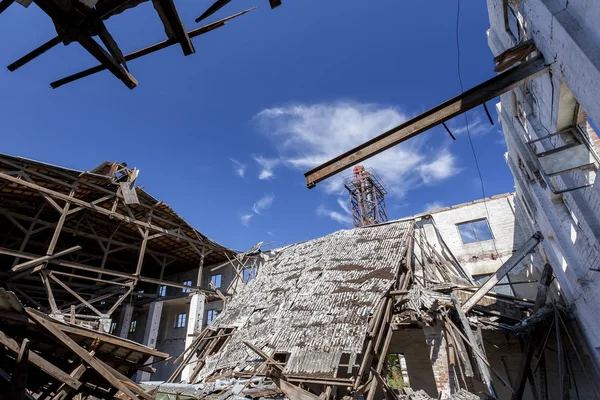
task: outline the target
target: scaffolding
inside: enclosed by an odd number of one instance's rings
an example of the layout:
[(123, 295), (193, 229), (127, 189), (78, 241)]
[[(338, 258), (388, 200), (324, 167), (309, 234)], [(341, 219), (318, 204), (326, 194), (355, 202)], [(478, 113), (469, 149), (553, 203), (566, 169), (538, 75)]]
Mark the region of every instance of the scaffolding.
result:
[(344, 179), (344, 185), (350, 195), (350, 203), (354, 227), (360, 227), (374, 225), (388, 220), (385, 204), (385, 200), (384, 196), (387, 192), (386, 188), (373, 170), (367, 170), (361, 165), (354, 167), (352, 176), (348, 177)]

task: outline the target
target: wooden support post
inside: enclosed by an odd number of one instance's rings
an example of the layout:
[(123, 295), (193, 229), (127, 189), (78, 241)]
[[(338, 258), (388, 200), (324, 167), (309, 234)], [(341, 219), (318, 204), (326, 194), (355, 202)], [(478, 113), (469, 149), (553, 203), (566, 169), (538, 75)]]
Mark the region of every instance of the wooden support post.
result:
[(454, 295), (452, 295), (452, 299), (455, 305), (456, 311), (467, 338), (467, 342), (474, 351), (477, 350), (479, 357), (475, 357), (478, 368), (483, 382), (487, 387), (490, 394), (496, 398), (498, 397), (494, 388), (488, 367), (481, 359), (486, 357), (481, 355), (481, 352), (467, 318), (461, 307), (460, 300)]
[(462, 312), (465, 313), (469, 312), (481, 299), (522, 260), (543, 240), (543, 236), (541, 232), (537, 232), (528, 240), (481, 286), (465, 303), (462, 308)]
[(470, 110), (511, 90), (519, 85), (526, 79), (532, 79), (546, 72), (548, 69), (542, 57), (536, 57), (517, 66), (463, 93), (406, 122), (313, 169), (305, 173), (307, 187), (312, 188), (319, 182), (396, 145)]
[[(534, 339), (538, 337), (539, 330), (534, 328), (525, 340), (518, 374), (515, 382), (512, 400), (517, 400), (522, 399), (528, 377), (531, 370), (530, 365), (534, 354), (535, 346)], [(545, 304), (548, 288), (552, 280), (552, 275), (553, 271), (550, 264), (545, 264), (538, 286), (538, 290), (534, 307), (533, 312), (534, 313), (540, 310)]]
[(16, 361), (11, 380), (10, 390), (11, 394), (10, 399), (19, 400), (25, 400), (27, 379), (29, 350), (30, 344), (29, 340), (26, 337), (22, 342)]
[(59, 314), (60, 312), (57, 306), (51, 286), (45, 274), (43, 273), (39, 273), (47, 293), (48, 299), (48, 300), (52, 314)]
[[(47, 274), (52, 280), (53, 280), (57, 283), (87, 307), (93, 312), (99, 316), (101, 317), (105, 317), (105, 315), (103, 314), (93, 306), (77, 293), (65, 284), (59, 279), (51, 272)], [(46, 275), (45, 271), (44, 273), (43, 271), (42, 275)]]

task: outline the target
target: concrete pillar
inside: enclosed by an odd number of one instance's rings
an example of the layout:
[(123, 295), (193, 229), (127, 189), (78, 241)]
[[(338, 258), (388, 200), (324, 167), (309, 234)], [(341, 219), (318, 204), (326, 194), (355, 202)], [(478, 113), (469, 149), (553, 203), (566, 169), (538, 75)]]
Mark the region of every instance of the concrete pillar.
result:
[(121, 310), (118, 327), (118, 331), (116, 333), (119, 337), (127, 339), (131, 323), (133, 312), (133, 306), (128, 303), (122, 305)]
[(426, 339), (426, 343), (428, 347), (430, 359), (438, 392), (438, 398), (442, 400), (450, 398), (452, 392), (453, 378), (448, 359), (447, 349), (447, 345), (441, 323), (437, 323), (433, 326), (425, 326), (423, 329)]
[[(188, 314), (187, 331), (185, 342), (185, 348), (187, 349), (202, 330), (204, 313), (205, 297), (204, 293), (195, 293), (191, 298), (191, 300)], [(194, 364), (190, 364), (183, 369), (180, 380), (187, 381), (193, 370)]]
[[(144, 333), (143, 345), (153, 348), (155, 348), (159, 330), (161, 317), (163, 306), (163, 301), (155, 301), (150, 304), (149, 310)], [(149, 372), (138, 372), (137, 377), (139, 382), (148, 381), (151, 375)], [(146, 362), (148, 363), (152, 362), (152, 357)]]

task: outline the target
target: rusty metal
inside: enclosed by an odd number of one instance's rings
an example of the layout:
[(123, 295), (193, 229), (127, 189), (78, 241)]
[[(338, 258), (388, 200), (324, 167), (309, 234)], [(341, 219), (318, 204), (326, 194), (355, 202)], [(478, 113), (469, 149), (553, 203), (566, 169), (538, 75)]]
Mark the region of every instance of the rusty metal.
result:
[(387, 194), (387, 190), (381, 181), (373, 171), (368, 171), (361, 165), (354, 167), (353, 174), (351, 177), (345, 179), (344, 184), (350, 195), (350, 203), (354, 227), (358, 227), (374, 225), (388, 220), (385, 204), (384, 194)]

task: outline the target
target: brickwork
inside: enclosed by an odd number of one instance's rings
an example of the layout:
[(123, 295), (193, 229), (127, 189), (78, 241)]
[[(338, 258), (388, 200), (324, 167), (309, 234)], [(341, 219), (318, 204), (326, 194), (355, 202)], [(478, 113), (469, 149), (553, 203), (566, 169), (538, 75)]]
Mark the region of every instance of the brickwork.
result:
[[(600, 89), (600, 66), (598, 62), (600, 38), (600, 2), (583, 0), (530, 0), (523, 3), (522, 15), (527, 33), (550, 66), (551, 73), (540, 76), (501, 96), (501, 102), (497, 107), (508, 149), (507, 160), (515, 179), (516, 203), (532, 211), (528, 223), (535, 230), (541, 231), (546, 238), (542, 243), (545, 257), (553, 265), (562, 296), (572, 307), (588, 345), (589, 356), (594, 360), (596, 368), (600, 371), (600, 320), (597, 316), (600, 302), (600, 273), (593, 270), (600, 267), (600, 179), (594, 174), (598, 164), (586, 170), (577, 170), (551, 178), (552, 185), (560, 189), (574, 188), (591, 182), (593, 186), (557, 194), (552, 192), (551, 186), (530, 177), (540, 176), (541, 165), (527, 142), (533, 139), (543, 137), (577, 124), (581, 134), (586, 135), (594, 148), (598, 152), (598, 137), (582, 115), (586, 116), (598, 126), (600, 119), (600, 104), (597, 100), (597, 94)], [(488, 39), (492, 52), (497, 55), (516, 44), (516, 39), (504, 26), (504, 0), (487, 0), (490, 23)], [(540, 150), (549, 150), (560, 144), (556, 140), (539, 142)], [(515, 106), (515, 99), (527, 110), (523, 121), (517, 120), (518, 111)]]
[(426, 325), (423, 329), (425, 336), (435, 381), (438, 392), (438, 398), (442, 400), (450, 398), (451, 394), (455, 391), (454, 384), (454, 378), (449, 364), (447, 348), (447, 344), (441, 324), (437, 324), (432, 327)]

